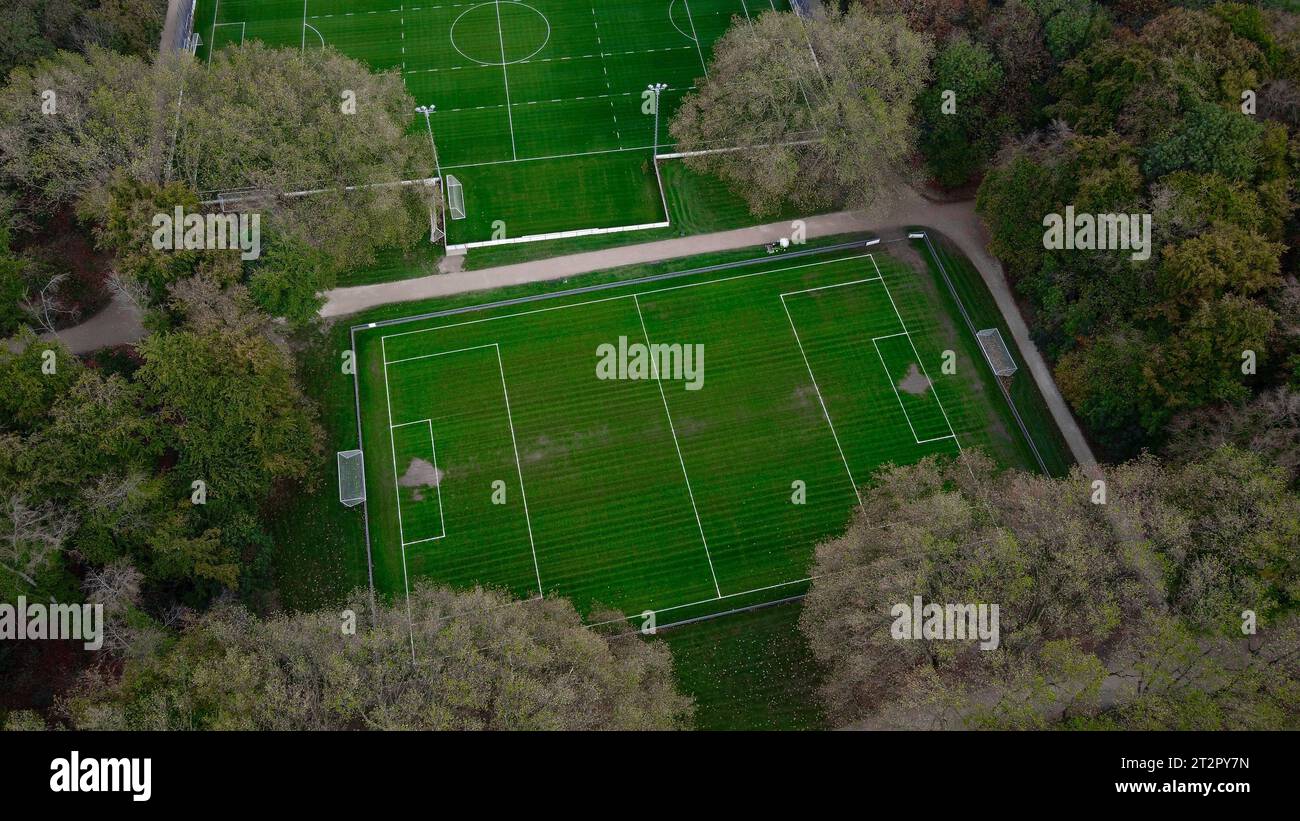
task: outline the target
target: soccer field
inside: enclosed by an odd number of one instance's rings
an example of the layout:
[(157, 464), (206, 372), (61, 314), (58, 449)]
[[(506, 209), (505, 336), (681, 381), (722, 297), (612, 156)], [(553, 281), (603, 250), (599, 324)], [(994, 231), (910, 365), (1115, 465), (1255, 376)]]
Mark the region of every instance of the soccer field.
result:
[(653, 609), (660, 624), (802, 593), (814, 544), (843, 528), (871, 471), (885, 462), (908, 464), (930, 454), (956, 454), (962, 446), (990, 444), (993, 415), (988, 393), (971, 388), (984, 361), (959, 360), (956, 375), (942, 375), (942, 351), (953, 348), (954, 324), (943, 320), (915, 270), (877, 247), (858, 246), (834, 251), (763, 259), (599, 289), (354, 328), (375, 585), (398, 592), (420, 577), (458, 585), (485, 584), (509, 588), (516, 596), (565, 595), (585, 613), (602, 604), (632, 616)]
[[(310, 49), (331, 46), (379, 71), (399, 71), (417, 104), (437, 108), (431, 119), (442, 171), (463, 183), (466, 217), (448, 222), (449, 240), (454, 244), (599, 228), (661, 225), (667, 220), (651, 160), (655, 146), (671, 146), (667, 124), (680, 99), (705, 73), (712, 45), (732, 22), (775, 9), (788, 9), (788, 0), (545, 0), (446, 3), (381, 0), (200, 0), (195, 18), (200, 60), (210, 60), (213, 49), (257, 39), (271, 46)], [(663, 83), (658, 138), (646, 87)], [(415, 124), (423, 134), (426, 125), (420, 117)]]

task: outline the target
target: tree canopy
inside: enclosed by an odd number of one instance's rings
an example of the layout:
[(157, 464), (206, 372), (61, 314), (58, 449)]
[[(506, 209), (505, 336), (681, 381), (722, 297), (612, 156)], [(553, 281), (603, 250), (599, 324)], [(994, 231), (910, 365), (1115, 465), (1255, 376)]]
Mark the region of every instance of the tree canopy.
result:
[[(1108, 470), (1106, 503), (1097, 505), (1091, 481), (1078, 471), (1063, 480), (996, 470), (988, 458), (969, 450), (959, 460), (885, 469), (875, 477), (847, 534), (819, 545), (801, 627), (827, 673), (822, 695), (834, 725), (1028, 728), (1049, 726), (1213, 729), (1300, 726), (1300, 621), (1293, 612), (1300, 581), (1300, 500), (1287, 488), (1287, 476), (1248, 453), (1225, 447), (1188, 466), (1167, 466), (1150, 457)], [(925, 635), (901, 642), (891, 631), (895, 603), (911, 604), (917, 595), (926, 603), (998, 604), (1000, 640), (996, 648), (982, 650), (978, 640)], [(1253, 610), (1259, 618), (1260, 635), (1242, 636), (1242, 610)]]
[(805, 20), (793, 13), (766, 12), (751, 23), (731, 27), (715, 45), (712, 63), (698, 90), (685, 96), (669, 128), (681, 152), (702, 152), (722, 148), (741, 148), (689, 157), (691, 167), (718, 175), (746, 199), (755, 214), (770, 213), (786, 201), (808, 208), (836, 203), (864, 207), (910, 172), (908, 163), (916, 137), (912, 103), (930, 75), (931, 37), (910, 31), (901, 17), (873, 17), (865, 8), (854, 4), (844, 13), (831, 9)]
[(329, 729), (520, 730), (676, 729), (690, 726), (692, 701), (676, 692), (669, 652), (662, 642), (645, 642), (635, 633), (605, 634), (586, 628), (566, 599), (515, 601), (500, 593), (481, 589), (461, 592), (417, 584), (411, 592), (411, 621), (405, 603), (371, 610), (365, 592), (357, 593), (347, 607), (359, 618), (354, 636), (345, 632), (339, 610), (258, 619), (233, 603), (219, 605), (190, 624), (173, 644), (128, 664), (120, 683), (90, 680), (65, 705), (73, 724), (80, 729), (183, 730), (210, 729), (277, 730)]

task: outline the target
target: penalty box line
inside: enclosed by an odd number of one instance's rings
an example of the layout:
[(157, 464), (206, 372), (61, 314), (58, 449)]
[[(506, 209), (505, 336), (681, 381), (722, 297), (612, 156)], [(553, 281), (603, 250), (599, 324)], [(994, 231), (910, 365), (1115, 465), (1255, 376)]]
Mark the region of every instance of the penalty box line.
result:
[[(405, 540), (400, 518), (401, 503), (399, 490), (397, 499), (399, 514), (399, 536), (404, 546), (439, 540), (446, 537), (446, 526), (441, 494), (441, 481), (438, 471), (436, 452), (436, 443), (430, 418), (425, 419), (391, 425), (390, 438), (393, 431), (399, 428), (426, 423), (428, 427), (434, 469), (435, 473), (436, 489), (442, 533), (438, 536), (409, 541)], [(394, 467), (396, 468), (394, 450)]]
[[(520, 485), (521, 497), (530, 544), (530, 550), (533, 560), (539, 598), (544, 596), (533, 531), (515, 430), (502, 359), (498, 342), (390, 361), (386, 358), (386, 336), (380, 340), (384, 364), (385, 391), (388, 404), (388, 417), (390, 429), (390, 450), (393, 462), (394, 487), (398, 500), (399, 538), (402, 544), (404, 579), (406, 575), (405, 541), (402, 531), (400, 496), (400, 486), (397, 479), (396, 454), (393, 430), (402, 425), (394, 425), (392, 418), (391, 399), (388, 377), (388, 367), (395, 364), (489, 348), (494, 350), (497, 360), (508, 424), (511, 432), (512, 447), (516, 462), (517, 474)], [(409, 618), (409, 583), (407, 589)], [(430, 429), (432, 438), (432, 426), (430, 420)]]
[[(959, 455), (963, 452), (960, 443), (939, 395), (938, 386), (928, 375), (922, 358), (917, 350), (913, 339), (906, 325), (905, 321), (894, 300), (886, 282), (876, 262), (873, 257), (872, 263), (876, 270), (882, 286), (907, 339), (923, 375), (931, 385), (935, 399), (950, 433), (944, 437), (938, 437), (932, 440), (926, 440), (926, 442), (942, 440), (948, 438), (952, 439)], [(925, 443), (918, 440), (918, 444)], [(913, 430), (914, 440), (916, 437)]]

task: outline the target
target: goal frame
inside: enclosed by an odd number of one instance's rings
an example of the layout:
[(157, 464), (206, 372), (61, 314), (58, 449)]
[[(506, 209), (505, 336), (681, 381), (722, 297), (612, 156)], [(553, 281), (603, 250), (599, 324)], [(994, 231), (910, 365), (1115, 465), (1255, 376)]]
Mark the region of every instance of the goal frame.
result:
[[(340, 451), (336, 452), (336, 464), (338, 475), (339, 499), (340, 503), (347, 507), (351, 508), (364, 503), (367, 498), (364, 465), (364, 452), (358, 448), (352, 450)], [(356, 464), (356, 475), (359, 480), (359, 495), (349, 495), (344, 488), (345, 465), (350, 465)]]

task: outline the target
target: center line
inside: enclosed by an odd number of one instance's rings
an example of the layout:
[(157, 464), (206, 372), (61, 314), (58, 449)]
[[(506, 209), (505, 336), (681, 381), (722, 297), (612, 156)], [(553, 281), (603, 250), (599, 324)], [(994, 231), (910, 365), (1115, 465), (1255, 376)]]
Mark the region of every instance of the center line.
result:
[(512, 142), (512, 155), (514, 159), (518, 160), (513, 127), (513, 122), (508, 79), (508, 71), (506, 65), (506, 57), (504, 49), (504, 38), (500, 14), (500, 0), (495, 0), (497, 20), (506, 98), (506, 107)]

